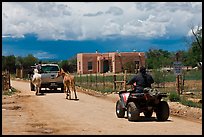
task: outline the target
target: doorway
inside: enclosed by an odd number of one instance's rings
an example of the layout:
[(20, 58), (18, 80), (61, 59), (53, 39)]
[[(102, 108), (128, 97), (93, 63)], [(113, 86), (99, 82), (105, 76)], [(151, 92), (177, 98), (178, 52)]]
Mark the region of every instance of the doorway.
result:
[(103, 73), (105, 73), (109, 71), (109, 60), (104, 60), (103, 63)]

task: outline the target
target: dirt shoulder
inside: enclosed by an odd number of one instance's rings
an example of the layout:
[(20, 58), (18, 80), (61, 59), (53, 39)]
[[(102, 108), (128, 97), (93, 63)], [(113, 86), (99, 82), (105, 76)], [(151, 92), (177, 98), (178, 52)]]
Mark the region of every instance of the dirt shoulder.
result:
[(32, 95), (26, 95), (21, 93), (21, 91), (17, 91), (16, 93), (10, 96), (6, 95), (3, 95), (2, 98), (2, 135), (19, 135), (17, 134), (24, 135), (39, 135), (37, 134), (46, 135), (51, 134), (55, 132), (54, 129), (48, 127), (47, 124), (42, 122), (38, 120), (37, 116), (38, 112), (35, 110), (33, 110), (37, 107), (32, 108), (31, 105), (36, 106), (36, 102), (33, 98)]

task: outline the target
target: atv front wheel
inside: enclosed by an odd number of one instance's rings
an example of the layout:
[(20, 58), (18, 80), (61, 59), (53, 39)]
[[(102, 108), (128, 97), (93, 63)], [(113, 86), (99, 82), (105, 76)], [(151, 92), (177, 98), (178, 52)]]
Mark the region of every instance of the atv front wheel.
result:
[(140, 119), (140, 114), (139, 110), (134, 102), (129, 102), (127, 108), (127, 115), (128, 121), (135, 121)]
[(118, 118), (124, 118), (125, 113), (125, 109), (123, 107), (122, 109), (122, 104), (121, 100), (118, 100), (116, 103), (116, 114)]

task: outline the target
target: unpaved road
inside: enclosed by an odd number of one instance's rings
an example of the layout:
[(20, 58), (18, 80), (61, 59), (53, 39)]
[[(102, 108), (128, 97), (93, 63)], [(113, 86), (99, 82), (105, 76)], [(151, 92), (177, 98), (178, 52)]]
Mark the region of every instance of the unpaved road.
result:
[(34, 135), (38, 134), (43, 135), (49, 134), (56, 135), (99, 135), (202, 135), (202, 123), (190, 121), (176, 117), (170, 116), (168, 120), (169, 121), (161, 122), (156, 121), (155, 114), (149, 119), (144, 119), (138, 122), (130, 122), (125, 118), (120, 119), (116, 117), (115, 110), (115, 103), (118, 98), (117, 95), (113, 95), (112, 100), (105, 97), (97, 97), (89, 95), (79, 91), (79, 88), (77, 93), (79, 100), (66, 100), (64, 93), (53, 92), (51, 93), (46, 92), (44, 95), (36, 96), (34, 92), (30, 91), (30, 87), (28, 82), (18, 81), (13, 81), (12, 79), (11, 83), (12, 87), (13, 87), (21, 91), (21, 92), (12, 97), (2, 97), (2, 134), (5, 135), (11, 134), (20, 135)]

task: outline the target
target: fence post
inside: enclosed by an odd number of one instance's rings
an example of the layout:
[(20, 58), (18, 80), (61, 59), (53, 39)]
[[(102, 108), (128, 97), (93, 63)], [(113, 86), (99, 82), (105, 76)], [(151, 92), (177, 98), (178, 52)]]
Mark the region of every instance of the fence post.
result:
[(103, 74), (103, 89), (105, 89), (105, 83), (104, 76), (104, 72)]
[(4, 89), (4, 81), (5, 77), (4, 79), (4, 74), (2, 74), (2, 92)]
[(90, 71), (90, 87), (92, 87), (92, 81), (93, 83), (92, 78), (92, 71)]
[(86, 76), (86, 81), (88, 86), (88, 73)]
[(11, 89), (10, 79), (10, 75), (9, 71), (6, 70), (6, 71), (2, 73), (2, 92), (6, 90)]
[(10, 78), (10, 72), (8, 70), (8, 74), (9, 84), (9, 89), (11, 89)]
[(184, 85), (185, 81), (185, 74), (183, 74), (182, 85), (182, 93), (183, 95), (184, 89), (185, 83)]
[(116, 75), (114, 73), (113, 78), (113, 89), (115, 93), (116, 91)]
[(96, 90), (98, 90), (97, 85), (97, 72), (95, 75), (95, 82)]
[(23, 76), (23, 68), (21, 68), (20, 71), (20, 77), (22, 80)]
[(177, 75), (176, 77), (177, 85), (177, 90), (179, 96), (180, 94), (180, 81), (179, 77), (181, 76)]
[(81, 72), (80, 75), (80, 87), (81, 85), (81, 80), (82, 82), (81, 77)]
[(127, 70), (125, 70), (124, 81), (124, 89), (126, 92), (126, 87), (128, 86), (126, 86), (127, 74)]

